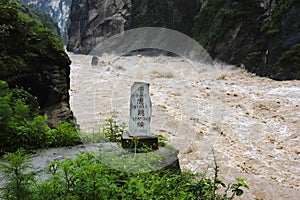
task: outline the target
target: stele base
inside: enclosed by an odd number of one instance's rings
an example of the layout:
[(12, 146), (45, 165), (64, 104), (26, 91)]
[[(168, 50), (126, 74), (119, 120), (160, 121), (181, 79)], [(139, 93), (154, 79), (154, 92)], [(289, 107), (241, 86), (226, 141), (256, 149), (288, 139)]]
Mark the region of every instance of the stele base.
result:
[(132, 149), (136, 148), (138, 149), (143, 147), (147, 147), (152, 150), (154, 150), (158, 149), (158, 138), (156, 135), (150, 136), (143, 136), (133, 137), (128, 134), (123, 134), (121, 139), (122, 145), (123, 148)]

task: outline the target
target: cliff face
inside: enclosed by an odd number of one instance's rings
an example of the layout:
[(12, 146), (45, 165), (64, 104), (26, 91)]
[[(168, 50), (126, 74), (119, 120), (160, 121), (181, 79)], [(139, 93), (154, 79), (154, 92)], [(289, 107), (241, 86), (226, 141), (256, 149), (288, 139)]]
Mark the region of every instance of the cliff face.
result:
[(186, 34), (190, 36), (190, 31), (193, 24), (193, 19), (195, 15), (199, 10), (201, 6), (201, 1), (192, 0), (188, 1), (174, 0), (150, 0), (148, 1), (132, 0), (132, 7), (131, 16), (132, 14), (131, 28), (144, 27), (149, 26), (160, 27), (164, 27), (176, 30)]
[[(293, 1), (286, 1), (276, 5), (273, 12), (271, 12), (271, 17), (265, 25), (263, 31), (267, 32), (268, 40), (266, 54), (266, 65), (261, 74), (265, 76), (269, 76), (273, 78), (280, 79), (300, 79), (300, 2), (295, 0)], [(257, 68), (254, 70), (260, 72), (260, 68)]]
[(22, 0), (25, 4), (30, 5), (34, 8), (49, 14), (54, 21), (58, 23), (58, 26), (60, 30), (60, 33), (65, 43), (66, 41), (67, 43), (67, 37), (68, 39), (67, 32), (69, 21), (69, 17), (72, 0)]
[(0, 75), (0, 79), (7, 81), (11, 87), (21, 87), (28, 91), (36, 97), (42, 112), (47, 115), (48, 120), (49, 124), (53, 126), (61, 122), (68, 121), (73, 119), (73, 114), (70, 108), (69, 101), (69, 95), (68, 91), (70, 87), (69, 81), (69, 76), (70, 70), (69, 66), (71, 61), (66, 57), (68, 56), (62, 54), (63, 57), (61, 57), (58, 59), (60, 63), (55, 63), (40, 65), (38, 69), (35, 65), (28, 66), (25, 70), (19, 69), (18, 68), (18, 72), (11, 73), (7, 73)]
[(69, 51), (73, 51), (75, 53), (79, 53), (88, 54), (91, 49), (99, 42), (104, 39), (128, 29), (129, 25), (130, 17), (130, 12), (131, 4), (130, 0), (73, 0), (71, 11), (70, 19), (71, 23), (69, 31), (69, 40), (67, 48)]
[(71, 15), (71, 25), (69, 31), (69, 37), (68, 50), (77, 53), (82, 53), (87, 54), (94, 48), (97, 43), (117, 33), (133, 28), (149, 26), (164, 27), (177, 30), (193, 37), (208, 51), (213, 58), (230, 64), (239, 65), (245, 65), (248, 70), (262, 76), (266, 76), (279, 80), (300, 78), (300, 68), (299, 64), (300, 50), (300, 2), (297, 0), (245, 0), (241, 1), (237, 0), (193, 0), (189, 1), (171, 0), (73, 0)]
[(193, 23), (193, 18), (201, 6), (202, 1), (196, 0), (192, 0), (185, 2), (178, 0), (146, 0), (142, 1), (138, 0), (73, 0), (70, 18), (71, 22), (69, 33), (69, 41), (67, 49), (76, 53), (82, 53), (86, 54), (90, 52), (97, 43), (109, 37), (125, 30), (140, 27), (150, 26), (155, 27), (165, 27), (177, 30), (189, 34)]
[(252, 0), (238, 1), (220, 0), (218, 1), (210, 1), (200, 11), (195, 18), (195, 23), (193, 29), (193, 36), (198, 41), (206, 48), (213, 58), (219, 60), (232, 64), (244, 64), (248, 70), (263, 76), (267, 76), (272, 78), (281, 80), (288, 79), (300, 79), (300, 66), (299, 61), (300, 53), (300, 2), (291, 0), (281, 0), (276, 1), (272, 0)]

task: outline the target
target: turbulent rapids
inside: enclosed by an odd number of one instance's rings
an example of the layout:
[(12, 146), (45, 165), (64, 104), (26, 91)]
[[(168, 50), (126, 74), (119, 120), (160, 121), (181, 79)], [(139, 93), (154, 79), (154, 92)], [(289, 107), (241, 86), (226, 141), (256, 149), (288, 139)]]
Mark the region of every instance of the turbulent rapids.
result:
[(100, 57), (97, 66), (91, 66), (92, 56), (76, 55), (69, 53), (72, 62), (71, 71), (71, 107), (82, 131), (93, 132), (98, 131), (99, 127), (110, 114), (113, 109), (118, 111), (120, 120), (128, 123), (129, 109), (130, 87), (134, 81), (144, 81), (150, 83), (150, 92), (153, 108), (151, 127), (151, 132), (165, 136), (179, 151), (180, 164), (182, 169), (197, 172), (202, 172), (208, 169), (208, 175), (213, 167), (213, 148), (220, 170), (220, 176), (229, 182), (236, 177), (247, 177), (250, 188), (242, 199), (250, 199), (258, 198), (271, 199), (297, 199), (300, 195), (300, 122), (300, 81), (287, 81), (279, 82), (266, 78), (258, 77), (241, 69), (220, 64), (213, 66), (193, 66), (180, 57), (154, 56), (137, 55), (122, 57), (107, 55)]

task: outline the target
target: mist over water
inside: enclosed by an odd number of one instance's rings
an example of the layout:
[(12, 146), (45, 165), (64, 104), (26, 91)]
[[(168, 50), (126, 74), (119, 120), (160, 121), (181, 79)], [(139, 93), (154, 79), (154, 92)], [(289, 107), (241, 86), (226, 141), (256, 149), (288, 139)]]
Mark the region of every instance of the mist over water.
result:
[(247, 177), (251, 191), (245, 191), (244, 199), (262, 198), (267, 199), (297, 199), (300, 195), (300, 122), (300, 81), (285, 81), (279, 82), (256, 76), (241, 69), (220, 64), (209, 66), (199, 64), (196, 68), (180, 57), (155, 56), (134, 55), (121, 57), (110, 55), (103, 55), (96, 66), (91, 65), (92, 56), (68, 54), (72, 61), (71, 70), (71, 84), (70, 95), (71, 107), (81, 129), (88, 132), (98, 131), (100, 125), (109, 117), (112, 110), (119, 110), (119, 120), (128, 123), (129, 117), (129, 110), (130, 88), (134, 81), (142, 81), (150, 83), (150, 95), (153, 107), (151, 126), (151, 132), (165, 136), (179, 151), (179, 159), (182, 170), (190, 170), (194, 172), (204, 172), (209, 165), (208, 175), (212, 175), (213, 161), (212, 147), (215, 153), (220, 170), (220, 177), (231, 183), (235, 177)]

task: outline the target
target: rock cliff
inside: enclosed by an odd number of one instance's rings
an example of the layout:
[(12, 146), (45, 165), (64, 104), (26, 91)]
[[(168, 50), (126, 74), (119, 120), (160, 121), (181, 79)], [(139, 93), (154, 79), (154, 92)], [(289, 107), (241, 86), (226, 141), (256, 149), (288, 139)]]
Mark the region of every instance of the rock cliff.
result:
[(300, 50), (300, 2), (297, 0), (245, 0), (241, 1), (235, 0), (193, 0), (189, 1), (173, 0), (146, 0), (142, 1), (136, 0), (73, 0), (71, 15), (71, 23), (69, 31), (69, 41), (67, 49), (76, 53), (82, 53), (87, 54), (94, 48), (97, 43), (115, 34), (123, 31), (129, 29), (148, 26), (165, 27), (177, 30), (191, 36), (201, 43), (213, 58), (230, 64), (239, 65), (243, 65), (250, 71), (262, 76), (267, 76), (271, 78), (280, 80), (300, 78), (300, 68), (299, 64)]
[(69, 40), (67, 48), (69, 51), (73, 51), (75, 53), (81, 53), (88, 54), (93, 47), (99, 42), (104, 39), (128, 29), (129, 25), (130, 17), (130, 12), (131, 4), (130, 0), (73, 0), (71, 10), (70, 19), (71, 23), (69, 31)]
[(192, 0), (188, 1), (174, 0), (154, 0), (148, 1), (132, 0), (132, 4), (131, 17), (132, 19), (131, 24), (131, 28), (144, 27), (149, 26), (160, 27), (164, 27), (176, 30), (189, 35), (191, 28), (193, 24), (193, 19), (195, 15), (199, 10), (202, 4), (202, 1)]
[(69, 41), (67, 49), (76, 53), (82, 53), (86, 54), (90, 52), (97, 43), (109, 37), (125, 30), (140, 27), (150, 26), (155, 27), (165, 27), (177, 30), (189, 34), (193, 23), (193, 18), (201, 6), (203, 1), (195, 0), (190, 0), (186, 2), (179, 0), (146, 0), (142, 1), (138, 0), (73, 0), (70, 18), (71, 23), (69, 31)]

